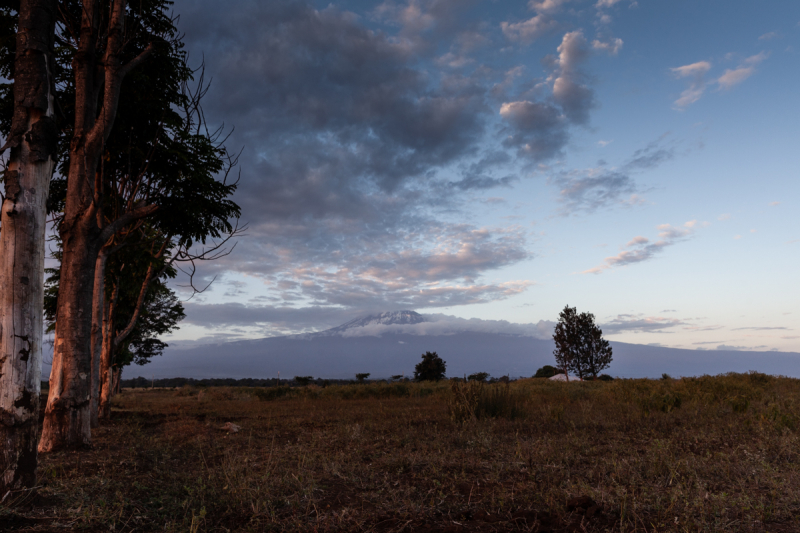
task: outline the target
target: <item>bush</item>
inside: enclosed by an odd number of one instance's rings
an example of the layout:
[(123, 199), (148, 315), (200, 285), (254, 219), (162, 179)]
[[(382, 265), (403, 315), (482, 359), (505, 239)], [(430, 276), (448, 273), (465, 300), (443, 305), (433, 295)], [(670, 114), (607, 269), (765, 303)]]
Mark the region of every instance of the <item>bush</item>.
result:
[(287, 386), (279, 386), (275, 387), (262, 388), (254, 389), (253, 395), (260, 400), (269, 401), (284, 397), (291, 393), (291, 388)]
[(310, 384), (313, 380), (314, 378), (311, 376), (296, 376), (295, 375), (294, 380), (299, 386), (306, 386)]
[(489, 378), (489, 374), (486, 372), (478, 372), (470, 375), (466, 378), (470, 381), (475, 381), (484, 382)]
[(545, 365), (537, 370), (533, 378), (549, 378), (557, 374), (562, 374), (562, 371), (550, 365)]
[(372, 374), (368, 373), (357, 373), (356, 375), (356, 379), (358, 383), (365, 383), (365, 380)]
[(445, 378), (446, 362), (440, 358), (436, 352), (427, 352), (422, 355), (422, 361), (415, 366), (414, 377), (415, 381), (439, 381)]
[(614, 378), (607, 374), (601, 374), (598, 378), (598, 380), (603, 381), (612, 381), (615, 379)]

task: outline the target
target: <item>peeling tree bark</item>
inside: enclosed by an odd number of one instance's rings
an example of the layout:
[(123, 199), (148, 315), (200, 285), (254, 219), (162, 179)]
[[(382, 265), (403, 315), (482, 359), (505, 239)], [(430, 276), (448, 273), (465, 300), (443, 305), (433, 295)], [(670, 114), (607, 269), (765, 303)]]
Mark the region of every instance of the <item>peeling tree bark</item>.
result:
[(8, 166), (4, 176), (5, 194), (0, 217), (0, 355), (0, 489), (4, 495), (9, 490), (34, 486), (36, 478), (38, 420), (42, 354), (46, 201), (56, 153), (57, 131), (53, 116), (53, 50), (56, 10), (53, 0), (22, 0), (20, 4), (14, 84), (14, 112), (11, 131), (5, 147), (11, 148)]

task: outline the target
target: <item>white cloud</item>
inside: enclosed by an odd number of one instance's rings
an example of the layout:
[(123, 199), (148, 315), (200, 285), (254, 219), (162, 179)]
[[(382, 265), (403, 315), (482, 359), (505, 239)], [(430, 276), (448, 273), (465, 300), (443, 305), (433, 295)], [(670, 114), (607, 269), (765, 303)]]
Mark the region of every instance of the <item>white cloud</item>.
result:
[(614, 141), (612, 140), (607, 141), (603, 140), (598, 141), (598, 143), (599, 146), (604, 147), (612, 143)]
[(525, 21), (516, 23), (502, 22), (501, 28), (505, 36), (509, 39), (516, 42), (520, 42), (528, 44), (540, 37), (557, 26), (556, 21), (543, 14), (539, 14)]
[(779, 32), (775, 31), (771, 31), (762, 35), (757, 39), (762, 40), (771, 40), (779, 37), (780, 36)]
[(743, 82), (755, 73), (755, 67), (769, 56), (763, 52), (756, 55), (749, 57), (743, 61), (741, 65), (735, 69), (727, 69), (717, 80), (718, 85), (723, 89), (728, 89)]
[(595, 5), (598, 9), (602, 8), (611, 7), (620, 2), (622, 0), (598, 0), (598, 1)]
[(711, 63), (707, 61), (702, 61), (691, 64), (678, 67), (670, 69), (676, 76), (680, 78), (687, 77), (695, 77), (699, 75), (704, 75), (711, 69)]
[(692, 235), (697, 221), (692, 220), (678, 227), (667, 224), (657, 225), (659, 241), (653, 242), (642, 236), (635, 237), (625, 245), (627, 249), (614, 256), (606, 257), (602, 264), (582, 272), (584, 274), (599, 274), (606, 270), (616, 267), (639, 263), (650, 259), (667, 247), (686, 239)]
[(594, 49), (603, 51), (608, 53), (612, 55), (616, 55), (621, 49), (623, 45), (623, 40), (619, 38), (615, 38), (605, 42), (599, 40), (595, 40), (591, 43)]
[(681, 93), (681, 97), (674, 102), (675, 106), (680, 109), (684, 109), (693, 103), (699, 100), (706, 88), (705, 76), (711, 68), (711, 63), (706, 60), (670, 69), (677, 78), (692, 78), (690, 86)]
[(436, 335), (452, 335), (464, 332), (496, 333), (525, 336), (541, 339), (550, 339), (556, 322), (541, 320), (537, 323), (513, 323), (502, 320), (495, 320), (467, 319), (441, 314), (423, 315), (428, 321), (416, 324), (373, 324), (361, 327), (348, 329), (343, 332), (341, 336), (350, 337), (381, 336), (385, 334)]
[(539, 13), (553, 13), (559, 10), (562, 6), (571, 0), (529, 0), (528, 4), (529, 8)]

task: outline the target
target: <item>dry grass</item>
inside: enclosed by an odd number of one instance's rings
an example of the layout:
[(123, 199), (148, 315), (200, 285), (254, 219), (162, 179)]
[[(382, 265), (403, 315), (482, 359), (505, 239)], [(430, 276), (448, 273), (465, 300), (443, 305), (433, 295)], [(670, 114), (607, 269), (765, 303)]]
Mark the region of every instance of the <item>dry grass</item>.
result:
[[(93, 451), (48, 454), (41, 459), (41, 487), (32, 492), (13, 494), (0, 507), (0, 530), (27, 531), (567, 531), (776, 531), (798, 531), (800, 508), (800, 381), (753, 374), (674, 380), (619, 380), (611, 382), (561, 383), (527, 379), (509, 385), (517, 409), (513, 418), (491, 418), (491, 405), (483, 410), (487, 415), (458, 424), (450, 420), (454, 399), (449, 382), (436, 385), (399, 384), (293, 389), (273, 398), (263, 390), (223, 389), (195, 390), (127, 391), (115, 399), (114, 421), (98, 429)], [(233, 435), (218, 429), (228, 421), (243, 427)]]

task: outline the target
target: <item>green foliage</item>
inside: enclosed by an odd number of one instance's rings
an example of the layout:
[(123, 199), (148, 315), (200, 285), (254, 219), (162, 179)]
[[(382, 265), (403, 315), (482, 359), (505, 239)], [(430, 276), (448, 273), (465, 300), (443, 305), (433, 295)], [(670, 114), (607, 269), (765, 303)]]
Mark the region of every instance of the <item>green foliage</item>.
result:
[(485, 372), (478, 372), (476, 373), (470, 374), (467, 379), (470, 381), (476, 381), (485, 382), (489, 378), (489, 374)]
[(613, 381), (614, 379), (613, 377), (607, 374), (601, 374), (597, 379), (601, 381)]
[(368, 373), (357, 373), (356, 375), (356, 379), (358, 383), (365, 383), (366, 379), (372, 374)]
[(415, 381), (439, 381), (445, 378), (446, 366), (446, 362), (439, 357), (437, 353), (428, 351), (421, 356), (423, 360), (415, 366), (414, 377)]
[(602, 331), (594, 324), (594, 315), (589, 313), (578, 314), (575, 308), (565, 307), (559, 315), (559, 319), (553, 337), (557, 348), (553, 352), (559, 367), (575, 373), (582, 379), (588, 376), (597, 377), (598, 373), (610, 365), (612, 358), (612, 350), (608, 342), (602, 338)]
[(310, 385), (314, 378), (311, 376), (296, 376), (295, 375), (294, 380), (298, 385), (303, 386), (305, 386)]
[(533, 378), (549, 378), (557, 374), (563, 373), (562, 371), (550, 365), (545, 365), (537, 370)]

